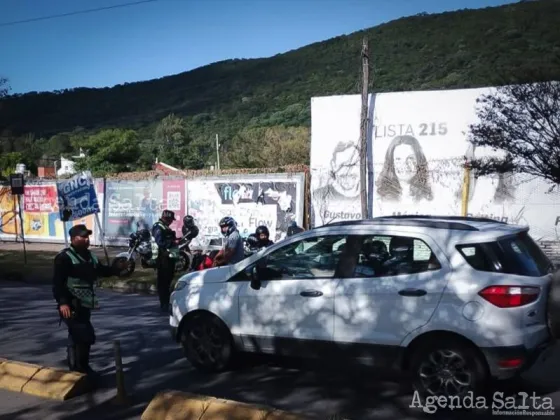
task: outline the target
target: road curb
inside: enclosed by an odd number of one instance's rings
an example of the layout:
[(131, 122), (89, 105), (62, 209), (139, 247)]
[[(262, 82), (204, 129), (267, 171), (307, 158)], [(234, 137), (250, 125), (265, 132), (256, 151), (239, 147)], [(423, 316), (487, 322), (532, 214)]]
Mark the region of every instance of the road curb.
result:
[[(128, 294), (148, 294), (153, 295), (157, 294), (157, 289), (155, 283), (130, 281), (128, 282), (120, 280), (112, 281), (100, 280), (99, 288), (105, 290), (110, 290), (116, 292)], [(48, 277), (33, 276), (12, 272), (2, 273), (1, 281), (7, 281), (17, 283), (21, 283), (29, 285), (43, 285), (52, 283), (52, 278)]]
[(82, 394), (86, 392), (88, 387), (86, 375), (78, 373), (65, 371), (26, 363), (0, 359), (0, 389), (23, 393), (43, 398), (64, 401)]
[(100, 280), (99, 287), (103, 289), (111, 290), (123, 293), (132, 293), (153, 294), (157, 294), (157, 289), (155, 283), (130, 281), (124, 281), (120, 280), (112, 281), (108, 281)]
[(311, 418), (279, 410), (266, 406), (249, 404), (207, 396), (171, 390), (167, 390), (156, 394), (142, 415), (140, 420), (221, 420), (225, 419), (232, 420), (311, 420)]

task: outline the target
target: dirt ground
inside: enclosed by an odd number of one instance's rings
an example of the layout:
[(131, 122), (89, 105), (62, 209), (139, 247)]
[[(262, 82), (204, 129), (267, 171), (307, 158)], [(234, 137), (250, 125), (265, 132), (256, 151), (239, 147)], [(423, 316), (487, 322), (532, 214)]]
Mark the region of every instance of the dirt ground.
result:
[[(27, 262), (25, 262), (22, 242), (0, 242), (0, 279), (11, 280), (21, 280), (35, 283), (50, 282), (52, 279), (52, 274), (53, 260), (56, 254), (66, 246), (64, 244), (30, 243), (25, 243), (27, 258)], [(119, 282), (126, 283), (121, 287), (127, 287), (128, 284), (135, 283), (155, 283), (156, 274), (153, 269), (143, 269), (137, 260), (136, 269), (130, 277), (124, 278), (113, 277), (103, 281), (104, 283), (111, 284)], [(99, 259), (103, 263), (107, 264), (106, 256), (102, 247), (91, 247), (91, 249)], [(114, 257), (125, 249), (118, 247), (107, 247), (107, 253), (109, 257), (109, 263), (113, 261)]]

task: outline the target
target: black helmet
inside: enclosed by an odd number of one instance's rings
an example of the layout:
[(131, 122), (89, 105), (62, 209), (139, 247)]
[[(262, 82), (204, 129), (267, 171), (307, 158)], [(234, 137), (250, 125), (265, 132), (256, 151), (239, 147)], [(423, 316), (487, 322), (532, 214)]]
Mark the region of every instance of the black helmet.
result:
[(236, 230), (237, 226), (236, 222), (233, 218), (229, 216), (225, 216), (220, 220), (219, 224), (220, 228), (227, 227), (228, 227), (228, 229), (226, 235), (230, 235), (232, 232)]
[(258, 247), (259, 242), (255, 234), (252, 234), (247, 237), (246, 241), (250, 248), (254, 248)]
[(187, 227), (191, 227), (195, 225), (193, 216), (189, 215), (185, 215), (183, 219), (183, 225)]
[(262, 234), (264, 234), (268, 237), (270, 236), (269, 231), (267, 227), (263, 225), (257, 227), (256, 232), (257, 237), (258, 237)]

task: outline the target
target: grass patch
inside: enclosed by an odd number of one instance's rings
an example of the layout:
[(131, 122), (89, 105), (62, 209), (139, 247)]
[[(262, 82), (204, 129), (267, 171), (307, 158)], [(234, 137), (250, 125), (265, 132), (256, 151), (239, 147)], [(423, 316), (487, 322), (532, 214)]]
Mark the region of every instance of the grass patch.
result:
[[(49, 251), (27, 251), (27, 263), (24, 262), (24, 255), (23, 251), (5, 250), (0, 250), (0, 279), (9, 280), (21, 280), (33, 282), (47, 283), (52, 281), (53, 266), (53, 262), (57, 252)], [(149, 292), (151, 286), (155, 286), (156, 280), (156, 271), (152, 269), (143, 269), (138, 261), (134, 274), (127, 278), (120, 278), (116, 277), (104, 278), (99, 279), (99, 287), (121, 289), (133, 291), (137, 290)], [(106, 259), (102, 249), (92, 249), (102, 263), (106, 263)], [(175, 278), (173, 283), (183, 274), (179, 273)], [(112, 262), (111, 254), (110, 258)]]

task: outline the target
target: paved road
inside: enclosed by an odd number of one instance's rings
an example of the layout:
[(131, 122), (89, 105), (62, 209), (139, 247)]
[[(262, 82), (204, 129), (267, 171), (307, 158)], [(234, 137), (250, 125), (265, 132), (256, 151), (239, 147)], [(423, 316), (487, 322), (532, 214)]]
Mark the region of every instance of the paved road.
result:
[[(153, 395), (162, 389), (178, 389), (242, 401), (267, 404), (280, 408), (320, 415), (324, 418), (335, 413), (342, 413), (354, 420), (379, 419), (409, 419), (424, 418), (421, 412), (408, 408), (412, 398), (406, 381), (396, 379), (396, 375), (374, 371), (354, 371), (346, 368), (334, 369), (328, 366), (312, 365), (308, 362), (281, 361), (264, 358), (245, 363), (235, 371), (212, 375), (195, 372), (183, 357), (180, 348), (171, 341), (167, 328), (167, 317), (160, 315), (155, 297), (101, 292), (102, 311), (93, 315), (98, 339), (92, 355), (95, 367), (105, 375), (106, 386), (92, 395), (84, 396), (62, 403), (46, 401), (20, 394), (0, 391), (0, 420), (50, 419), (139, 419), (142, 412)], [(0, 287), (0, 356), (35, 363), (64, 367), (65, 329), (58, 326), (58, 320), (48, 286), (1, 282)], [(120, 407), (110, 400), (114, 395), (114, 376), (112, 340), (120, 339), (126, 371), (126, 385), (132, 397), (130, 406)], [(541, 382), (541, 386), (547, 385), (547, 392), (553, 397), (560, 416), (560, 371), (560, 349), (552, 358), (532, 372), (530, 377)]]

